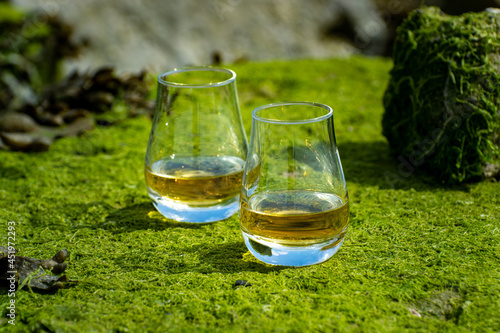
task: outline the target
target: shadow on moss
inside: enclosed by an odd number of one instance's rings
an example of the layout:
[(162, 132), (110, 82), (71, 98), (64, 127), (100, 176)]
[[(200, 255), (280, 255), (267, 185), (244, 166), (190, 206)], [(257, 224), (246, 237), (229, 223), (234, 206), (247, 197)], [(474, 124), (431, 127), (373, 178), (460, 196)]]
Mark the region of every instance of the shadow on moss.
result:
[(183, 223), (164, 218), (161, 214), (157, 212), (150, 201), (128, 206), (111, 212), (107, 217), (105, 222), (95, 225), (95, 228), (100, 228), (115, 233), (120, 233), (141, 230), (152, 230), (159, 231), (171, 228), (178, 228), (180, 227), (188, 229), (199, 228), (203, 225)]
[(346, 180), (355, 183), (365, 186), (373, 186), (382, 189), (399, 189), (406, 190), (413, 189), (419, 191), (426, 191), (439, 188), (444, 188), (457, 191), (469, 192), (468, 184), (464, 184), (450, 187), (423, 176), (419, 172), (418, 167), (414, 167), (407, 162), (403, 156), (394, 157), (390, 153), (388, 143), (384, 141), (360, 142), (352, 142), (348, 141), (339, 144), (339, 150)]
[(27, 177), (26, 172), (20, 167), (4, 166), (0, 165), (0, 178), (7, 178), (11, 180), (18, 179), (26, 179)]
[(226, 243), (207, 242), (202, 244), (192, 244), (180, 242), (176, 242), (177, 247), (165, 248), (159, 253), (156, 248), (147, 249), (143, 248), (140, 253), (141, 259), (139, 262), (133, 262), (130, 257), (121, 255), (110, 258), (117, 267), (135, 269), (139, 269), (142, 271), (150, 271), (152, 276), (158, 274), (162, 274), (166, 272), (170, 275), (189, 273), (210, 274), (216, 273), (225, 274), (230, 274), (246, 272), (270, 273), (279, 271), (285, 268), (284, 266), (272, 266), (245, 258), (247, 251), (243, 242), (234, 241), (230, 241)]
[(259, 262), (258, 260), (253, 261), (245, 260), (245, 255), (248, 251), (243, 241), (238, 242), (219, 244), (205, 244), (192, 247), (190, 251), (197, 253), (203, 264), (195, 268), (193, 270), (205, 274), (214, 272), (227, 273), (232, 273), (248, 271), (253, 271), (263, 273), (267, 273), (275, 271), (279, 271), (287, 267), (284, 266), (274, 266)]

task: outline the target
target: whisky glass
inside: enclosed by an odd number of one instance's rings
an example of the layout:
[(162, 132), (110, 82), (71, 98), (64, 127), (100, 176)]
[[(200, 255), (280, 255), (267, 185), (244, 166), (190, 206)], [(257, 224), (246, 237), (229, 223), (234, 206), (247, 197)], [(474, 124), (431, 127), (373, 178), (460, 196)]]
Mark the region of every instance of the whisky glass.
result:
[(320, 263), (332, 257), (342, 245), (347, 231), (349, 219), (349, 205), (348, 194), (335, 138), (332, 108), (323, 104), (304, 102), (270, 104), (253, 109), (251, 137), (240, 197), (240, 225), (246, 246), (256, 258), (268, 264), (291, 266), (305, 266)]
[(165, 217), (184, 222), (203, 223), (218, 221), (229, 217), (238, 211), (242, 176), (248, 149), (237, 97), (236, 75), (232, 70), (209, 66), (207, 67), (187, 67), (164, 72), (158, 76), (158, 83), (156, 107), (145, 160), (145, 177), (148, 193), (156, 209)]

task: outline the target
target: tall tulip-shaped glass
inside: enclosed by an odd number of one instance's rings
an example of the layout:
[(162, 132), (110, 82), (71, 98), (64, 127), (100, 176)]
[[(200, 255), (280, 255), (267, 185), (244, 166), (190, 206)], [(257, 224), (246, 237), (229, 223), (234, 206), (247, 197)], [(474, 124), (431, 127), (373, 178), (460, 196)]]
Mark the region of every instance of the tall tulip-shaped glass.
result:
[(236, 74), (231, 70), (214, 67), (191, 67), (172, 70), (159, 75), (156, 108), (148, 145), (145, 164), (145, 176), (148, 192), (157, 210), (165, 216), (178, 221), (203, 223), (225, 219), (238, 211), (238, 201), (247, 151), (247, 140), (243, 127), (238, 102), (236, 84)]
[(246, 246), (257, 259), (269, 264), (292, 266), (302, 266), (315, 264), (325, 261), (335, 254), (342, 244), (347, 231), (349, 216), (349, 203), (346, 185), (334, 135), (333, 112), (329, 106), (315, 103), (298, 102), (265, 105), (254, 110), (249, 152), (243, 179), (242, 190), (240, 197), (240, 223)]

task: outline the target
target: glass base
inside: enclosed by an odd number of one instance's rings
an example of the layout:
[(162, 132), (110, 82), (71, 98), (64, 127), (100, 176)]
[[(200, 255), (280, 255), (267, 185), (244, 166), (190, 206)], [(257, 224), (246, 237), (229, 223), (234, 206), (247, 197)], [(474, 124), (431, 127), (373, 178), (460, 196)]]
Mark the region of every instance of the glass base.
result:
[(237, 212), (239, 207), (239, 196), (219, 204), (205, 207), (195, 207), (184, 204), (160, 197), (155, 196), (150, 194), (154, 206), (163, 216), (180, 222), (201, 223), (205, 223), (214, 222), (228, 218)]
[(298, 247), (290, 246), (286, 246), (263, 240), (258, 237), (242, 232), (245, 243), (247, 247), (256, 258), (265, 263), (273, 265), (294, 266), (307, 266), (321, 263), (331, 258), (339, 249), (343, 243), (345, 232), (341, 233), (342, 237), (317, 244)]

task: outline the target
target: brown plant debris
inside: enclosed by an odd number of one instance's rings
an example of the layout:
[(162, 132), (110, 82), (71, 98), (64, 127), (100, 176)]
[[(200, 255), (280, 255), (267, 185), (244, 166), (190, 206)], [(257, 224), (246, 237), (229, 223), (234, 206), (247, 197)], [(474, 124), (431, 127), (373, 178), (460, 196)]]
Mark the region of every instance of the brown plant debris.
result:
[(23, 288), (41, 292), (46, 291), (56, 291), (64, 287), (63, 283), (68, 281), (66, 275), (57, 276), (64, 272), (67, 266), (64, 262), (68, 255), (68, 251), (64, 249), (58, 252), (50, 259), (37, 259), (14, 255), (18, 251), (10, 247), (0, 246), (0, 287), (9, 287), (13, 277), (15, 280), (15, 289)]
[(153, 108), (152, 102), (147, 99), (149, 91), (145, 78), (145, 72), (134, 75), (129, 74), (120, 76), (115, 75), (113, 68), (101, 68), (92, 74), (88, 73), (80, 74), (75, 72), (59, 83), (48, 87), (38, 98), (36, 102), (28, 101), (24, 105), (14, 112), (8, 112), (0, 115), (0, 138), (8, 149), (19, 151), (47, 151), (54, 140), (65, 137), (80, 135), (94, 128), (94, 121), (92, 115), (99, 115), (111, 110), (114, 104), (121, 100), (130, 107), (127, 116), (131, 117), (143, 113), (150, 113)]
[[(152, 101), (147, 100), (149, 91), (144, 72), (136, 74), (116, 75), (113, 68), (106, 67), (85, 73), (74, 72), (59, 81), (61, 62), (65, 58), (78, 56), (81, 48), (87, 46), (84, 40), (78, 41), (74, 38), (72, 27), (62, 21), (57, 17), (38, 12), (25, 13), (14, 6), (0, 1), (0, 68), (0, 149), (21, 151), (47, 151), (54, 140), (62, 137), (79, 135), (93, 128), (95, 119), (112, 110), (120, 102), (127, 105), (127, 114), (121, 111), (120, 120), (127, 116), (133, 116), (143, 112), (152, 113)], [(111, 115), (112, 121), (108, 119), (97, 119), (97, 124), (111, 125), (118, 117)], [(45, 20), (39, 20), (41, 15)]]

